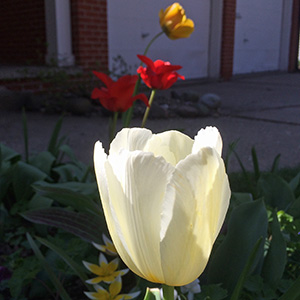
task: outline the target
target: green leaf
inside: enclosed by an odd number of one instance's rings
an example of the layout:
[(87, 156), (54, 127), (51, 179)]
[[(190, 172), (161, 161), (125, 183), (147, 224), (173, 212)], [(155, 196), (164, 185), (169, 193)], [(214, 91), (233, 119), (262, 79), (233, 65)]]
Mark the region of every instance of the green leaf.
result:
[(25, 161), (28, 162), (29, 154), (28, 137), (28, 135), (27, 120), (25, 110), (23, 107), (22, 111), (22, 115), (23, 129), (24, 141), (24, 145)]
[(36, 209), (52, 207), (51, 206), (53, 202), (53, 199), (51, 199), (46, 197), (40, 196), (42, 195), (35, 194), (28, 203), (27, 208), (31, 210), (32, 209)]
[(43, 196), (54, 200), (63, 205), (72, 207), (78, 211), (86, 212), (90, 212), (98, 215), (102, 212), (100, 204), (97, 204), (90, 195), (91, 192), (98, 195), (98, 191), (95, 189), (97, 188), (95, 184), (82, 183), (74, 183), (70, 182), (62, 184), (51, 184), (44, 182), (38, 182), (33, 186), (36, 191)]
[(90, 177), (91, 177), (93, 181), (95, 179), (94, 174), (91, 170), (91, 168), (78, 161), (77, 162), (69, 163), (65, 163), (54, 168), (53, 167), (53, 171), (57, 173), (59, 177), (59, 181), (62, 182), (74, 181), (78, 182), (86, 182), (89, 176)]
[(284, 238), (280, 229), (280, 225), (278, 221), (276, 212), (273, 210), (273, 219), (271, 228), (272, 230), (271, 242), (266, 256), (264, 262), (262, 270), (262, 276), (266, 282), (270, 284), (275, 287), (279, 282), (283, 274), (287, 260), (287, 256), (286, 245)]
[(295, 200), (290, 207), (287, 212), (295, 218), (300, 218), (300, 197), (296, 198)]
[(300, 275), (294, 282), (292, 285), (285, 294), (278, 299), (279, 300), (299, 300), (300, 298)]
[(256, 243), (253, 248), (250, 254), (246, 264), (244, 268), (232, 294), (230, 300), (238, 300), (244, 285), (246, 279), (250, 272), (251, 268), (252, 268), (256, 258), (260, 247), (262, 243), (262, 238), (260, 238)]
[(12, 149), (4, 145), (5, 144), (0, 144), (0, 162), (5, 161), (12, 161), (10, 162), (14, 163), (22, 158), (20, 154), (16, 152)]
[(74, 272), (82, 281), (88, 289), (90, 289), (90, 285), (86, 284), (85, 282), (88, 278), (86, 275), (82, 266), (77, 264), (71, 257), (69, 257), (65, 251), (47, 240), (39, 237), (36, 237), (36, 238), (39, 242), (47, 247), (53, 251), (61, 257), (69, 266)]
[(60, 151), (65, 154), (74, 162), (78, 163), (78, 161), (72, 149), (69, 145), (63, 144), (59, 147), (59, 151)]
[(160, 290), (157, 288), (147, 288), (146, 291), (146, 293), (144, 297), (144, 300), (161, 300)]
[(256, 151), (254, 147), (252, 147), (251, 151), (253, 164), (254, 170), (254, 175), (256, 180), (258, 180), (260, 176), (260, 172), (258, 160)]
[(50, 139), (47, 150), (54, 156), (57, 157), (58, 153), (59, 145), (60, 147), (58, 139), (61, 128), (62, 127), (63, 117), (60, 117), (55, 126)]
[(201, 293), (196, 294), (194, 298), (196, 299), (194, 300), (207, 300), (211, 299), (216, 300), (221, 300), (226, 298), (228, 294), (226, 290), (221, 287), (221, 284), (215, 284), (211, 285), (201, 285)]
[(273, 164), (272, 162), (271, 172), (274, 173), (278, 171), (279, 167), (279, 163), (281, 155), (282, 154), (278, 154), (274, 159)]
[[(268, 221), (266, 209), (262, 200), (255, 200), (257, 201), (247, 202), (236, 207), (232, 212), (229, 221), (227, 234), (222, 243), (218, 247), (211, 257), (208, 266), (208, 283), (222, 283), (224, 288), (231, 294), (235, 287), (253, 248), (258, 239), (261, 238), (265, 239), (267, 235), (267, 231)], [(261, 245), (256, 258), (250, 271), (252, 273), (259, 272), (263, 256), (263, 247)]]
[(289, 185), (292, 191), (295, 192), (298, 186), (299, 186), (300, 180), (300, 171), (289, 183)]
[(38, 181), (43, 180), (47, 177), (47, 174), (46, 174), (33, 166), (32, 166), (21, 161), (19, 161), (15, 166), (13, 171), (12, 180), (13, 187), (14, 191), (17, 201), (26, 200), (27, 200), (32, 196), (33, 192), (33, 190), (31, 186), (34, 182)]
[(34, 223), (43, 224), (60, 228), (77, 236), (89, 242), (102, 243), (102, 239), (101, 237), (102, 233), (106, 231), (105, 223), (103, 218), (94, 214), (88, 213), (80, 213), (69, 211), (65, 209), (59, 208), (52, 208), (45, 209), (33, 210), (27, 211), (21, 214), (24, 218)]
[(271, 173), (266, 173), (261, 176), (258, 182), (258, 188), (260, 192), (261, 196), (263, 196), (267, 205), (268, 205), (275, 209), (287, 211), (288, 208), (295, 200), (294, 194), (289, 185), (286, 181), (282, 179), (279, 175)]
[(43, 152), (39, 152), (37, 155), (30, 159), (30, 164), (35, 167), (44, 172), (45, 174), (50, 175), (51, 170), (53, 165), (55, 161), (55, 158), (50, 152), (46, 151), (41, 151)]
[(55, 287), (58, 293), (63, 300), (71, 300), (70, 296), (68, 294), (61, 283), (58, 279), (48, 263), (41, 252), (29, 233), (27, 233), (26, 236), (29, 243), (33, 251), (43, 266), (49, 277), (49, 278)]
[(233, 192), (231, 196), (230, 203), (231, 206), (234, 207), (238, 206), (239, 205), (244, 203), (251, 202), (253, 201), (253, 197), (251, 193), (237, 193)]

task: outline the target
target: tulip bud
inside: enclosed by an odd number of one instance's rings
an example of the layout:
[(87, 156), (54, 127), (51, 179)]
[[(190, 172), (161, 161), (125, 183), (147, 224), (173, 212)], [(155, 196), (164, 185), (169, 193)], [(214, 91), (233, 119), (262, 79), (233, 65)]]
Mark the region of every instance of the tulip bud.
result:
[(213, 244), (222, 226), (229, 205), (230, 193), (229, 184), (221, 154), (222, 148), (222, 140), (218, 130), (212, 127), (200, 130), (194, 140), (178, 131), (168, 131), (158, 134), (153, 134), (150, 130), (138, 128), (126, 129), (121, 130), (111, 144), (108, 156), (99, 141), (95, 144), (94, 159), (96, 176), (104, 212), (110, 234), (117, 251), (124, 262), (133, 272), (149, 281), (164, 284), (170, 286), (180, 286), (188, 284), (195, 280), (203, 271), (208, 261)]
[(165, 10), (162, 9), (159, 13), (160, 25), (162, 29), (169, 38), (171, 39), (188, 38), (194, 30), (194, 23), (191, 19), (187, 19), (185, 11), (179, 3), (174, 3)]

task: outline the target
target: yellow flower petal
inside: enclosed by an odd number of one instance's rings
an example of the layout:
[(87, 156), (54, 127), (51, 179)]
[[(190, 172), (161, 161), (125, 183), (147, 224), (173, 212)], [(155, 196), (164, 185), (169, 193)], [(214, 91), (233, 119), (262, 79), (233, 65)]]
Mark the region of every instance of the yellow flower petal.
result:
[(89, 263), (84, 261), (83, 262), (84, 266), (91, 272), (98, 275), (102, 275), (102, 271), (101, 267), (97, 266), (99, 265)]
[(188, 38), (194, 29), (194, 23), (191, 19), (187, 19), (185, 11), (179, 3), (174, 3), (165, 10), (161, 10), (159, 13), (159, 19), (160, 25), (162, 29), (170, 39)]
[(114, 298), (118, 295), (121, 291), (122, 286), (121, 277), (117, 277), (116, 280), (115, 280), (111, 283), (109, 287), (109, 291), (113, 299)]

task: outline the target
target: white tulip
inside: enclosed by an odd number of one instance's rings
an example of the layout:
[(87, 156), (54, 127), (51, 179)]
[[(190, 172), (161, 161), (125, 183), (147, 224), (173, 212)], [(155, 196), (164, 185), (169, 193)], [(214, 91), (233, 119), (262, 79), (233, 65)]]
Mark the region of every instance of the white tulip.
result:
[(158, 134), (153, 134), (150, 130), (138, 128), (124, 129), (119, 132), (111, 144), (109, 155), (106, 154), (100, 142), (95, 143), (94, 159), (96, 175), (105, 217), (112, 240), (121, 258), (130, 269), (138, 275), (152, 282), (161, 283), (171, 286), (180, 286), (188, 284), (195, 280), (203, 271), (208, 261), (213, 244), (222, 226), (228, 207), (231, 193), (223, 161), (221, 157), (222, 145), (222, 140), (218, 130), (213, 127), (208, 127), (199, 131), (194, 140), (178, 131), (168, 131)]

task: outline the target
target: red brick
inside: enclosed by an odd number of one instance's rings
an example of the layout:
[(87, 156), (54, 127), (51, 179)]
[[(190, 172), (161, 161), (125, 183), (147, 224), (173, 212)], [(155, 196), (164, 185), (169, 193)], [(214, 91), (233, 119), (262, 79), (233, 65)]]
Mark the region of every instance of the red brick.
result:
[(230, 79), (232, 77), (233, 67), (234, 43), (235, 22), (236, 6), (236, 0), (224, 0), (223, 7), (223, 24), (222, 35), (221, 58), (221, 68), (220, 73), (222, 78), (226, 80)]

